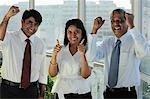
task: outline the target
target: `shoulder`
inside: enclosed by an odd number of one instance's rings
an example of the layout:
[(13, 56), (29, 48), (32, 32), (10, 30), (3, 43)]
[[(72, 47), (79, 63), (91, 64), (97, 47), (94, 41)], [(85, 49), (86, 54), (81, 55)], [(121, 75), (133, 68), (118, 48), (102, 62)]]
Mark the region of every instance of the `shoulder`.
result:
[(42, 45), (44, 45), (45, 44), (43, 40), (37, 36), (35, 36), (34, 39), (35, 43)]
[(104, 38), (103, 42), (106, 43), (110, 43), (115, 41), (115, 37), (113, 36), (108, 36)]
[(67, 51), (67, 47), (63, 45), (62, 44), (62, 49), (61, 47), (60, 53), (65, 53), (63, 52)]
[(19, 35), (19, 31), (6, 31), (6, 35), (10, 35), (15, 36)]
[(19, 38), (19, 31), (6, 31), (5, 37), (5, 41), (6, 39), (9, 40), (15, 39)]
[(42, 50), (46, 50), (46, 44), (42, 39), (37, 36), (34, 36), (34, 45), (38, 48)]
[(65, 56), (67, 53), (69, 49), (65, 46), (63, 44), (62, 47), (58, 54), (58, 56)]

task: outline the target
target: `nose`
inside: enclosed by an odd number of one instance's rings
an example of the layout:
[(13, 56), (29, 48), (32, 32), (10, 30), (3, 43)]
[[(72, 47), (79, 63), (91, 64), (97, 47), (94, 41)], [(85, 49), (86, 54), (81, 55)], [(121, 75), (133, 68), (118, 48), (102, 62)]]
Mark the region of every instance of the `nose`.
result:
[(78, 33), (74, 32), (73, 31), (73, 35), (76, 35)]
[(31, 23), (30, 29), (33, 31), (35, 28), (36, 27), (32, 24)]

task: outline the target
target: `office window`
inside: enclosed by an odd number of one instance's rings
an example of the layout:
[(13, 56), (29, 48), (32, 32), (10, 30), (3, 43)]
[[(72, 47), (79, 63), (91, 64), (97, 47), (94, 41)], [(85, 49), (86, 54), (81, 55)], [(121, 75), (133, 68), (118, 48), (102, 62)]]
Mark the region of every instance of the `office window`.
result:
[(142, 10), (141, 8), (142, 12), (141, 10), (142, 14), (142, 32), (143, 34), (150, 43), (150, 28), (147, 27), (150, 27), (150, 13), (148, 13), (150, 10), (150, 1), (148, 0), (143, 0), (142, 3), (142, 8), (141, 6)]
[(19, 7), (20, 11), (17, 15), (13, 16), (9, 22), (7, 30), (10, 31), (16, 31), (16, 29), (20, 29), (21, 23), (22, 13), (23, 15), (24, 10), (30, 8), (28, 7), (29, 5), (29, 0), (1, 0), (0, 3), (0, 13), (1, 11), (0, 16), (0, 20), (1, 22), (4, 16), (12, 5), (15, 5)]
[[(141, 11), (142, 9), (141, 13), (142, 12), (141, 16), (142, 14), (142, 33), (146, 38), (147, 42), (150, 43), (150, 27), (149, 29), (150, 25), (150, 13), (148, 13), (150, 10), (150, 1), (148, 0), (143, 0), (142, 3)], [(146, 73), (145, 74), (150, 76), (150, 70), (149, 72), (150, 68), (150, 65), (149, 67), (150, 61), (150, 57), (145, 57), (142, 61), (141, 65), (141, 69), (140, 67), (142, 73)]]
[(60, 43), (64, 44), (63, 43), (65, 24), (67, 21), (68, 20), (72, 18), (77, 18), (77, 0), (35, 0), (35, 9), (36, 9), (41, 13), (43, 17), (43, 21), (40, 27), (39, 28), (38, 32), (38, 36), (43, 39), (47, 46), (47, 48), (48, 50), (52, 48), (53, 48), (56, 43), (56, 39), (59, 39)]
[[(142, 88), (140, 96), (144, 99), (150, 99), (150, 73), (149, 69), (150, 71), (150, 65), (149, 67), (150, 63), (150, 56), (146, 56), (148, 57), (144, 57), (141, 62), (140, 70), (141, 72), (141, 90)], [(141, 19), (142, 27), (141, 25), (142, 29), (142, 33), (145, 37), (147, 42), (150, 44), (150, 27), (149, 29), (150, 25), (150, 13), (148, 13), (150, 10), (150, 1), (148, 0), (144, 0), (140, 3), (142, 3), (141, 6), (141, 15), (140, 13), (141, 17)]]
[(98, 41), (102, 41), (102, 39), (108, 36), (114, 35), (113, 34), (111, 28), (110, 19), (110, 15), (113, 9), (114, 10), (116, 8), (121, 8), (128, 12), (132, 12), (131, 5), (131, 1), (129, 0), (86, 0), (86, 28), (88, 33), (90, 33), (92, 28), (93, 22), (93, 21), (96, 17), (101, 16), (105, 21), (104, 25), (101, 28), (99, 32), (98, 30)]

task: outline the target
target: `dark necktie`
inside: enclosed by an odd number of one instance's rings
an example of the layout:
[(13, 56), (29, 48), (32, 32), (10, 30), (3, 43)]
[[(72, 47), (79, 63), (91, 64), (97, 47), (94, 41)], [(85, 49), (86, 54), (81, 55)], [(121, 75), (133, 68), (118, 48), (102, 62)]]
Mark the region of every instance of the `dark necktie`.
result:
[(24, 53), (23, 64), (22, 72), (21, 81), (21, 88), (27, 89), (26, 88), (30, 85), (30, 81), (31, 69), (31, 49), (30, 40), (28, 39), (24, 40), (27, 42)]
[(111, 59), (110, 67), (108, 79), (108, 85), (112, 88), (117, 85), (118, 78), (119, 66), (120, 51), (120, 47), (121, 41), (119, 40), (117, 40), (115, 47), (113, 49)]

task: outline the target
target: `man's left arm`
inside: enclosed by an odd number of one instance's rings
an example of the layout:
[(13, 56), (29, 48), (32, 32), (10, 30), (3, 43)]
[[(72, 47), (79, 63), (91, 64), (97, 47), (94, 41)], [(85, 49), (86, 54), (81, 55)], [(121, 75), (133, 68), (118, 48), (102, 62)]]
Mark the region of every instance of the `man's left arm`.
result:
[(39, 83), (39, 95), (38, 99), (44, 99), (44, 94), (46, 89), (46, 85), (41, 83)]
[(142, 58), (147, 55), (150, 55), (150, 45), (149, 45), (147, 41), (146, 43), (146, 40), (140, 32), (138, 31), (137, 30), (134, 25), (134, 21), (133, 23), (134, 19), (134, 18), (133, 14), (130, 14), (128, 13), (124, 16), (126, 17), (126, 21), (128, 26), (129, 32), (130, 32), (135, 44), (135, 48), (136, 54), (139, 58)]
[(46, 52), (43, 46), (44, 51), (43, 49), (43, 53), (41, 57), (42, 57), (41, 60), (38, 61), (41, 61), (40, 69), (39, 82), (39, 98), (37, 99), (44, 99), (44, 95), (46, 88), (47, 81), (48, 79), (47, 80), (48, 74), (48, 63), (46, 61), (47, 56), (46, 58)]
[(48, 73), (48, 65), (46, 65), (45, 61), (44, 63), (45, 59), (44, 59), (42, 64), (44, 65), (41, 65), (40, 71), (39, 82), (39, 98), (37, 99), (44, 99), (44, 95), (46, 88), (47, 81)]

